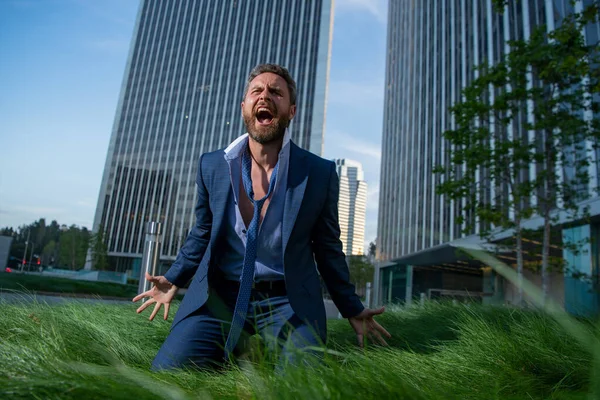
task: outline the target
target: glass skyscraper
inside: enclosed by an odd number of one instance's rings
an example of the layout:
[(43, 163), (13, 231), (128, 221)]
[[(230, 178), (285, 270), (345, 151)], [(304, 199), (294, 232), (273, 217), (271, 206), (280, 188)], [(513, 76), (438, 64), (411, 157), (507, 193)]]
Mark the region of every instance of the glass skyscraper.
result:
[[(491, 0), (437, 0), (419, 1), (399, 0), (389, 1), (385, 99), (377, 244), (379, 260), (391, 260), (418, 252), (459, 238), (463, 235), (462, 228), (456, 221), (459, 205), (435, 193), (435, 188), (440, 182), (441, 176), (432, 173), (433, 166), (447, 164), (447, 147), (442, 135), (445, 130), (454, 129), (455, 125), (448, 108), (460, 99), (462, 89), (477, 76), (475, 66), (487, 62), (494, 65), (509, 51), (508, 40), (528, 38), (534, 27), (544, 23), (549, 31), (559, 24), (565, 15), (591, 4), (593, 0), (577, 1), (573, 7), (570, 0), (509, 0), (503, 12), (497, 13)], [(514, 124), (509, 128), (513, 137), (528, 138), (525, 124), (527, 117), (526, 109), (521, 116), (522, 124)], [(598, 40), (599, 24), (590, 24), (585, 31), (587, 42), (594, 43)], [(596, 177), (596, 165), (590, 165), (590, 176)], [(529, 174), (536, 174), (533, 166)], [(565, 170), (566, 176), (574, 172)]]
[(333, 15), (332, 0), (238, 0), (224, 1), (202, 0), (141, 0), (116, 113), (94, 221), (94, 231), (102, 225), (106, 234), (109, 255), (118, 271), (136, 270), (140, 263), (144, 242), (146, 221), (159, 221), (163, 226), (161, 260), (167, 264), (174, 259), (195, 219), (193, 211), (196, 198), (195, 178), (200, 154), (226, 146), (245, 131), (240, 106), (247, 75), (254, 66), (261, 63), (277, 63), (286, 67), (297, 82), (298, 112), (290, 127), (293, 141), (298, 145), (321, 156), (322, 149)]
[[(490, 268), (460, 255), (455, 249), (467, 243), (477, 243), (482, 226), (475, 225), (471, 232), (465, 232), (458, 219), (462, 205), (435, 192), (443, 177), (432, 172), (434, 165), (448, 165), (448, 145), (443, 137), (443, 132), (457, 127), (448, 108), (461, 100), (462, 90), (478, 76), (476, 66), (484, 63), (495, 64), (511, 51), (508, 40), (528, 39), (535, 28), (543, 24), (549, 32), (559, 26), (566, 15), (581, 11), (597, 0), (507, 0), (504, 10), (495, 10), (492, 0), (390, 0), (388, 14), (388, 36), (377, 247), (378, 268), (375, 277), (375, 302), (410, 302), (417, 296), (432, 298), (432, 292), (454, 296), (458, 293), (479, 293), (485, 301), (521, 302), (514, 286), (502, 282)], [(567, 242), (588, 243), (582, 252), (575, 252), (565, 247), (553, 246), (576, 274), (567, 271), (554, 274), (550, 281), (550, 295), (573, 314), (596, 315), (600, 312), (600, 298), (598, 294), (600, 247), (598, 219), (600, 215), (600, 199), (596, 190), (598, 186), (600, 152), (592, 151), (588, 169), (589, 183), (577, 186), (591, 219), (570, 220), (563, 216), (553, 227), (553, 232)], [(526, 105), (509, 125), (493, 133), (531, 142), (544, 137), (526, 129), (533, 116)], [(493, 182), (478, 193), (491, 203), (506, 200), (509, 190)], [(583, 32), (587, 45), (596, 44), (600, 36), (600, 23), (587, 24)], [(566, 164), (556, 170), (559, 179), (571, 179), (576, 173), (575, 168)], [(533, 179), (542, 166), (531, 164), (518, 178), (524, 181)], [(525, 277), (541, 284), (539, 274), (525, 271)], [(485, 171), (477, 170), (474, 177), (482, 181), (490, 178)], [(497, 256), (510, 263), (516, 263), (516, 258), (506, 254)], [(527, 81), (528, 89), (542, 83), (534, 78)], [(539, 221), (527, 220), (529, 229), (537, 228)], [(500, 93), (492, 89), (489, 93), (491, 103)], [(593, 149), (593, 143), (578, 143), (584, 149)], [(590, 277), (590, 281), (579, 279), (577, 274)], [(513, 234), (509, 231), (504, 231), (504, 238)], [(527, 200), (532, 203), (536, 201), (534, 197)], [(541, 253), (536, 250), (531, 257)]]
[(364, 255), (364, 242), (366, 215), (367, 197), (367, 182), (364, 181), (364, 174), (362, 166), (359, 162), (347, 159), (335, 159), (336, 167), (340, 182), (339, 189), (338, 210), (340, 230), (340, 239), (343, 245), (343, 251), (347, 255)]

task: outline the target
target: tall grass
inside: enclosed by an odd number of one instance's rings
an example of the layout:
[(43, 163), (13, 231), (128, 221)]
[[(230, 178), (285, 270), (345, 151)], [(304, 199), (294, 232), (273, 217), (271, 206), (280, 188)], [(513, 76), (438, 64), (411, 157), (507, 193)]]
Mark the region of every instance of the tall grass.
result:
[[(378, 319), (393, 335), (388, 348), (372, 346), (360, 351), (355, 345), (355, 337), (346, 321), (338, 320), (329, 322), (329, 351), (321, 364), (288, 368), (277, 374), (268, 359), (255, 355), (251, 361), (216, 372), (187, 371), (152, 373), (148, 370), (151, 361), (168, 332), (170, 323), (162, 321), (151, 322), (134, 312), (135, 305), (90, 305), (74, 303), (51, 307), (44, 304), (31, 303), (27, 305), (0, 305), (0, 398), (87, 399), (128, 398), (307, 399), (589, 399), (593, 394), (593, 385), (598, 378), (598, 368), (592, 371), (593, 357), (589, 348), (572, 338), (556, 320), (540, 312), (513, 309), (431, 303), (419, 308), (390, 309)], [(580, 325), (590, 337), (598, 337), (598, 329), (593, 323)]]

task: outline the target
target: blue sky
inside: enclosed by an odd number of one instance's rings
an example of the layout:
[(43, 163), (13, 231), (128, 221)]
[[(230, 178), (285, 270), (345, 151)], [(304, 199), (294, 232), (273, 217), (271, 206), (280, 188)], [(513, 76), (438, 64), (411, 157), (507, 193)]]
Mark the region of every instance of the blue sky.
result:
[[(139, 0), (0, 0), (0, 226), (17, 226), (30, 223), (42, 217), (67, 225), (74, 224), (91, 228), (122, 78)], [(376, 233), (384, 86), (387, 0), (336, 0), (324, 157), (329, 158), (349, 158), (362, 163), (369, 188), (366, 241), (374, 240)]]

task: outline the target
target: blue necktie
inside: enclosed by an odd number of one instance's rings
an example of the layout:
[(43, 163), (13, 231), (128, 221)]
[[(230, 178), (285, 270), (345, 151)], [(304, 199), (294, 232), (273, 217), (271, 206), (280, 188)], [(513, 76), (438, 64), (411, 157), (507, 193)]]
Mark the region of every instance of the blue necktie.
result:
[(255, 267), (257, 248), (257, 240), (260, 222), (260, 214), (265, 201), (271, 194), (275, 185), (278, 168), (278, 162), (272, 172), (270, 180), (268, 193), (261, 200), (254, 200), (254, 194), (252, 185), (251, 172), (252, 162), (248, 147), (242, 156), (242, 179), (244, 188), (248, 197), (254, 206), (253, 217), (249, 225), (247, 232), (246, 248), (240, 286), (230, 330), (225, 345), (225, 357), (228, 358), (238, 342), (246, 317), (251, 293)]

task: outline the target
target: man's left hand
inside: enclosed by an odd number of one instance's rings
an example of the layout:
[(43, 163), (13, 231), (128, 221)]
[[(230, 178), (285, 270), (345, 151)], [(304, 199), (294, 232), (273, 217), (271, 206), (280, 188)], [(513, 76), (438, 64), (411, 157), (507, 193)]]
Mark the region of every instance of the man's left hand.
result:
[(358, 343), (361, 348), (363, 347), (365, 335), (372, 340), (386, 346), (388, 345), (382, 335), (386, 336), (387, 338), (391, 338), (391, 334), (372, 318), (376, 315), (382, 314), (385, 310), (385, 306), (375, 310), (366, 308), (359, 314), (348, 319), (350, 324), (357, 334)]

